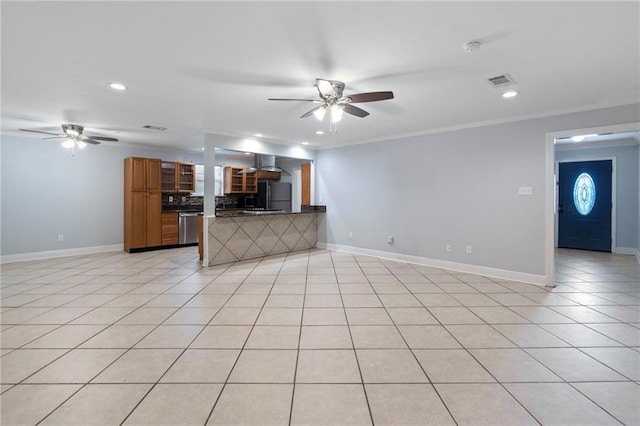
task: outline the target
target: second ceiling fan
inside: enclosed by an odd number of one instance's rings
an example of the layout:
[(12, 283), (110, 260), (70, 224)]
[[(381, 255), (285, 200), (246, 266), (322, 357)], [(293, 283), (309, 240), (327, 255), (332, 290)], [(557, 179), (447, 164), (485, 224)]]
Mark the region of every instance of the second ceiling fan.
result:
[(321, 99), (302, 99), (280, 98), (270, 98), (267, 100), (278, 101), (299, 101), (316, 103), (320, 105), (303, 114), (300, 118), (305, 118), (313, 115), (321, 121), (328, 113), (330, 120), (330, 128), (333, 123), (335, 130), (335, 124), (341, 120), (344, 112), (359, 117), (364, 118), (370, 114), (366, 111), (351, 104), (358, 103), (371, 102), (391, 99), (395, 98), (392, 91), (371, 92), (348, 95), (343, 95), (343, 91), (346, 85), (342, 82), (333, 80), (316, 79), (316, 87)]

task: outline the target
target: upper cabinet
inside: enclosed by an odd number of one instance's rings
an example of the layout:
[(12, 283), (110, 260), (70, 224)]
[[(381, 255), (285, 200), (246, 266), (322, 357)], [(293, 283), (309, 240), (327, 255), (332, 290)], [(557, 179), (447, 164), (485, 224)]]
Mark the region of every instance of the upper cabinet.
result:
[(189, 193), (194, 192), (195, 188), (195, 164), (191, 163), (178, 163), (177, 172), (177, 182), (178, 192), (185, 192)]
[(257, 176), (253, 173), (246, 173), (238, 174), (246, 167), (235, 167), (229, 166), (224, 168), (224, 194), (231, 194), (257, 193), (258, 188), (257, 181)]
[(159, 192), (161, 187), (160, 171), (161, 167), (161, 160), (157, 159), (145, 158), (131, 157), (127, 159), (129, 172), (128, 183), (131, 191), (136, 192)]
[(257, 179), (261, 179), (280, 180), (281, 178), (281, 172), (271, 171), (263, 171), (259, 170), (255, 172), (255, 175)]
[(193, 163), (173, 162), (161, 162), (162, 192), (179, 193), (191, 193), (195, 191), (195, 166)]

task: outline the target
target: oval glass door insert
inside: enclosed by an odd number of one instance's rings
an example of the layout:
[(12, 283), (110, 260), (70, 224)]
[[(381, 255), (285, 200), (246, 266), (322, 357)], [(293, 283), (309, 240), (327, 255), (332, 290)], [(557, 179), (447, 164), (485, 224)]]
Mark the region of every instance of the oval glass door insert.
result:
[(592, 210), (595, 204), (596, 192), (595, 184), (591, 176), (587, 173), (581, 173), (576, 179), (573, 191), (573, 201), (578, 213), (584, 216), (588, 215)]

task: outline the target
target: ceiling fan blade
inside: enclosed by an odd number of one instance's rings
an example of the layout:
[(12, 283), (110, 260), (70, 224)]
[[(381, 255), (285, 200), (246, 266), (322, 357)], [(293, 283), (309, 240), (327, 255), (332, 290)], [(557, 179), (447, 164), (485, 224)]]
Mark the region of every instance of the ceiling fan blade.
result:
[(67, 138), (69, 137), (65, 135), (63, 136), (58, 136), (42, 138), (43, 140), (54, 139)]
[(102, 144), (99, 141), (87, 136), (82, 135), (79, 138), (80, 141), (83, 142), (96, 145), (98, 144)]
[(343, 108), (344, 112), (363, 118), (369, 115), (370, 114), (366, 111), (362, 109), (355, 106), (349, 104), (345, 104)]
[(59, 136), (61, 135), (58, 133), (47, 132), (34, 130), (24, 129), (18, 129), (21, 131), (37, 133), (52, 135)]
[(319, 100), (305, 99), (300, 99), (282, 98), (268, 98), (268, 100), (273, 101), (301, 101), (308, 102), (321, 103), (323, 102)]
[(322, 108), (322, 106), (317, 106), (319, 107), (314, 108), (311, 110), (302, 115), (300, 118), (305, 118), (311, 116), (314, 112), (320, 108)]
[(337, 97), (331, 81), (320, 79), (316, 79), (316, 85), (319, 93), (322, 98), (333, 98)]
[(392, 91), (384, 91), (382, 92), (372, 92), (364, 93), (349, 95), (346, 97), (350, 98), (352, 103), (372, 102), (391, 99), (395, 98)]
[(117, 138), (107, 137), (94, 136), (90, 136), (90, 138), (96, 141), (104, 141), (117, 142), (118, 140)]

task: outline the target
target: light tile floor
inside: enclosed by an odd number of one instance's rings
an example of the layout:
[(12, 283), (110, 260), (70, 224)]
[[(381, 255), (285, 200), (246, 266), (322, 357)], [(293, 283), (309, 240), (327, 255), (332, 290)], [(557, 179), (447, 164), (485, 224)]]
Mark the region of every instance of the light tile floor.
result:
[(113, 424), (193, 425), (216, 424), (550, 424), (640, 424), (640, 267), (632, 256), (564, 250), (556, 252), (558, 286), (554, 289), (319, 249), (204, 269), (198, 266), (195, 247), (133, 254), (109, 253), (2, 265), (1, 322), (1, 424)]

